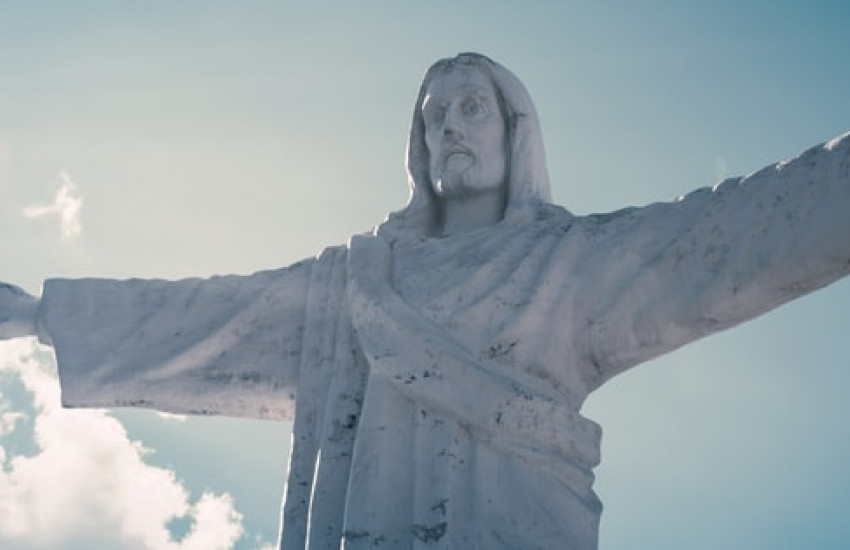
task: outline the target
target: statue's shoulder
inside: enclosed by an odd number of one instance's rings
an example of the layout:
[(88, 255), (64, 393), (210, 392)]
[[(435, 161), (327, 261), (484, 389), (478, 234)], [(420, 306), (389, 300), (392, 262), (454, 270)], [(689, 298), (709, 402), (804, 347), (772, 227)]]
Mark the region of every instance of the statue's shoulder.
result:
[(590, 233), (596, 233), (615, 232), (624, 225), (628, 225), (639, 213), (639, 208), (630, 207), (607, 213), (600, 213), (585, 215), (576, 215), (559, 205), (553, 204), (542, 204), (537, 206), (532, 223), (528, 225), (528, 230), (547, 233), (565, 233), (569, 232)]
[(627, 207), (611, 212), (589, 214), (585, 215), (576, 215), (566, 212), (566, 216), (561, 215), (560, 219), (569, 220), (569, 227), (574, 234), (583, 234), (587, 239), (596, 240), (630, 232), (640, 221), (646, 213), (645, 208), (635, 207)]
[(560, 205), (549, 203), (541, 203), (534, 206), (534, 213), (531, 226), (544, 227), (556, 231), (569, 228), (573, 224), (577, 217)]
[(611, 227), (628, 222), (635, 219), (638, 215), (641, 209), (637, 207), (627, 207), (615, 211), (604, 213), (597, 213), (576, 217), (582, 225), (589, 228), (598, 228)]

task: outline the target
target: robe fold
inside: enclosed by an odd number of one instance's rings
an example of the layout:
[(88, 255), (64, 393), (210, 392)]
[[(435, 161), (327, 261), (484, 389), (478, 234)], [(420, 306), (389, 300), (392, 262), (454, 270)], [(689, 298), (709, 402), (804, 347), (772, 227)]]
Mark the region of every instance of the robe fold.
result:
[(286, 268), (249, 275), (166, 281), (48, 280), (38, 316), (41, 338), (55, 347), (66, 406), (144, 406), (171, 412), (293, 419), (293, 443), (283, 514), (281, 548), (595, 548), (601, 505), (592, 490), (592, 468), (598, 463), (600, 429), (579, 414), (586, 395), (620, 372), (701, 337), (735, 325), (850, 273), (850, 134), (787, 161), (676, 200), (604, 215), (574, 216), (557, 206), (541, 204), (524, 224), (507, 219), (493, 226), (450, 237), (388, 239), (372, 234), (356, 236), (345, 246), (328, 248), (316, 258)]

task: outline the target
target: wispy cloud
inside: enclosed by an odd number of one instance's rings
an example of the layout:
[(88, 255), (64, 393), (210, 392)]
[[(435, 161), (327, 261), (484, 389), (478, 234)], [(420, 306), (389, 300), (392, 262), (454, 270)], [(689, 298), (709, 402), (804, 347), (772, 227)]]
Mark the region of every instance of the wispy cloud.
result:
[(72, 239), (78, 236), (82, 229), (80, 215), (83, 200), (76, 185), (67, 173), (60, 173), (61, 184), (54, 196), (52, 202), (48, 204), (36, 204), (25, 207), (21, 213), (26, 217), (32, 219), (47, 217), (57, 217), (59, 221), (62, 235), (66, 239)]
[(189, 418), (185, 415), (161, 412), (156, 412), (156, 415), (160, 418), (164, 420), (175, 422), (185, 422)]
[[(137, 550), (231, 550), (243, 533), (242, 518), (229, 495), (203, 494), (196, 502), (191, 502), (187, 491), (172, 471), (146, 464), (143, 459), (149, 451), (138, 442), (130, 440), (121, 424), (103, 410), (67, 410), (60, 407), (58, 382), (39, 361), (35, 344), (27, 339), (0, 343), (0, 375), (17, 377), (31, 394), (35, 413), (33, 436), (38, 451), (32, 456), (16, 455), (0, 446), (0, 546), (19, 550), (88, 548), (94, 550), (117, 548)], [(169, 523), (178, 518), (188, 519), (193, 527), (177, 541), (168, 528)], [(5, 409), (2, 425), (6, 434), (16, 429), (18, 415)]]

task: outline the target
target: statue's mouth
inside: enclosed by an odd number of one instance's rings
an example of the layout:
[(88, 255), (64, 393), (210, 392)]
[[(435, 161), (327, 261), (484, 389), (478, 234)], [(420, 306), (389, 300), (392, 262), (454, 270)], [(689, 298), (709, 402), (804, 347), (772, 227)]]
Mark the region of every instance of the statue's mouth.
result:
[(474, 157), (470, 152), (464, 151), (454, 151), (444, 156), (444, 160), (442, 166), (444, 171), (453, 172), (463, 171), (474, 165)]
[(471, 151), (464, 147), (454, 146), (444, 151), (441, 155), (442, 164), (445, 165), (450, 162), (457, 161), (465, 157), (471, 160), (474, 156)]
[(451, 153), (445, 157), (445, 162), (447, 163), (460, 158), (464, 158), (472, 156), (468, 153), (464, 152), (453, 152)]

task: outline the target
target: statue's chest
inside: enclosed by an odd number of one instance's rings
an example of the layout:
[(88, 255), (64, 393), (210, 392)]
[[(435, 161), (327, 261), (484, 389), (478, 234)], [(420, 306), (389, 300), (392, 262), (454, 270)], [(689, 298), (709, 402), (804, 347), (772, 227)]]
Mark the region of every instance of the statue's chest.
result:
[(391, 281), (395, 291), (421, 315), (467, 343), (482, 341), (498, 333), (505, 320), (500, 305), (504, 303), (505, 296), (514, 292), (507, 283), (517, 268), (522, 265), (526, 251), (521, 250), (513, 243), (486, 234), (476, 239), (474, 235), (467, 238), (427, 239), (397, 246), (393, 249)]
[(453, 252), (453, 247), (440, 246), (441, 241), (432, 239), (414, 246), (401, 247), (393, 253), (392, 283), (395, 290), (411, 305), (418, 310), (427, 309), (444, 311), (448, 313), (462, 307), (468, 296), (476, 291), (473, 275), (481, 266), (481, 262), (474, 259), (460, 257)]

